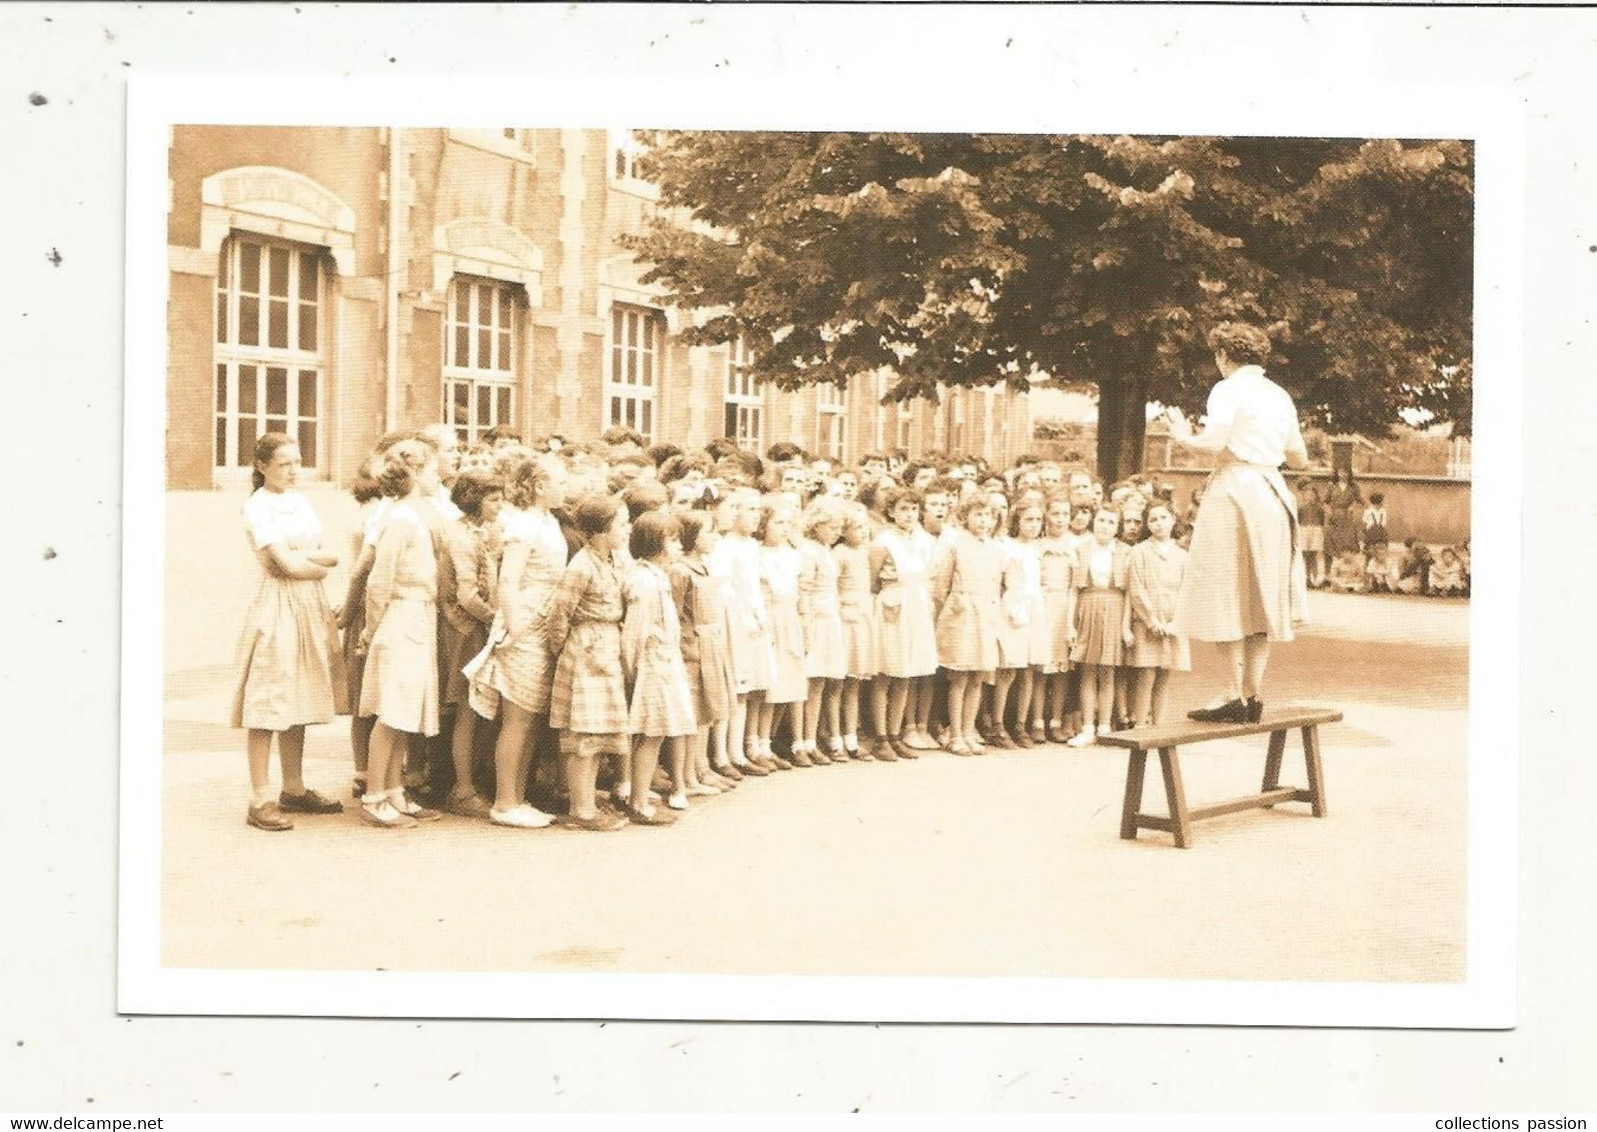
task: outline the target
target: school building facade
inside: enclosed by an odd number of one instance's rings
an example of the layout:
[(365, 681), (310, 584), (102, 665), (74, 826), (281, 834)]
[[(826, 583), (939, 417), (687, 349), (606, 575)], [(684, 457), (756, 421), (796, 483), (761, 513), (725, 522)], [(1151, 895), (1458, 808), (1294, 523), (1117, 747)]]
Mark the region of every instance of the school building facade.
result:
[(758, 388), (738, 367), (741, 344), (708, 348), (682, 345), (678, 333), (695, 315), (668, 305), (617, 237), (642, 231), (659, 209), (655, 188), (633, 176), (634, 144), (624, 130), (178, 126), (170, 134), (167, 425), (169, 489), (236, 487), (248, 474), (254, 439), (269, 430), (297, 437), (309, 476), (344, 484), (383, 432), (445, 420), (468, 442), (504, 422), (528, 438), (551, 433), (585, 440), (616, 424), (634, 426), (650, 440), (691, 447), (725, 434), (757, 452), (782, 439), (851, 463), (875, 448), (967, 450), (1006, 462), (1027, 448), (1031, 425), (1027, 396), (999, 390), (949, 390), (938, 404), (880, 405), (888, 375), (794, 393)]

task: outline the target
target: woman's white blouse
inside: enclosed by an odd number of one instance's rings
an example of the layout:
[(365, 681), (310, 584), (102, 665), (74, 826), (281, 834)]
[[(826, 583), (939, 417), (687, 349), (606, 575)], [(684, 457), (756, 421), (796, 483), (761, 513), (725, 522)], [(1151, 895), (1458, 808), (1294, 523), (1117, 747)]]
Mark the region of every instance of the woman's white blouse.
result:
[(1306, 461), (1306, 451), (1295, 406), (1286, 391), (1268, 378), (1260, 366), (1248, 365), (1239, 368), (1212, 387), (1207, 403), (1205, 427), (1192, 446), (1214, 451), (1227, 450), (1240, 461), (1274, 467), (1282, 466), (1289, 452)]

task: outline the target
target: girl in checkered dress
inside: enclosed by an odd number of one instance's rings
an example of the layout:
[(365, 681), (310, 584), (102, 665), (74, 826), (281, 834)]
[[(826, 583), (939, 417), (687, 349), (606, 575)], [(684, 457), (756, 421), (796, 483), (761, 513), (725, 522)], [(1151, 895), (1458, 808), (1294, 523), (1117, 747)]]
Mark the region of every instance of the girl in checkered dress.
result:
[[(621, 660), (621, 625), (625, 610), (622, 584), (614, 554), (627, 538), (627, 517), (614, 497), (592, 494), (577, 502), (572, 515), (576, 527), (588, 540), (566, 567), (547, 614), (546, 631), (550, 652), (558, 654), (550, 697), (550, 726), (565, 733), (570, 810), (566, 826), (599, 831), (615, 827), (613, 820), (600, 814), (596, 801), (597, 757), (607, 753), (628, 761), (628, 709)], [(628, 796), (631, 788), (623, 783), (620, 796)]]
[[(634, 737), (627, 814), (635, 824), (664, 825), (674, 820), (669, 811), (657, 811), (648, 800), (663, 741), (672, 740), (672, 777), (679, 788), (683, 783), (684, 740), (698, 731), (692, 695), (682, 654), (682, 632), (666, 569), (680, 554), (680, 524), (668, 511), (652, 511), (639, 516), (630, 531), (629, 548), (634, 564), (625, 582), (626, 612), (621, 641), (622, 668), (630, 691), (627, 730)], [(680, 789), (671, 796), (671, 809), (686, 809), (686, 793)]]

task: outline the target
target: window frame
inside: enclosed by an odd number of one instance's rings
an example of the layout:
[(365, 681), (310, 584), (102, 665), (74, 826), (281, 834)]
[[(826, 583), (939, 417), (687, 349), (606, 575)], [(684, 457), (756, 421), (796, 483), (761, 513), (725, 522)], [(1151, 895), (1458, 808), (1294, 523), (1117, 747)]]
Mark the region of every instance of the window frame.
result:
[(843, 462), (846, 458), (848, 439), (848, 388), (828, 383), (820, 383), (815, 388), (815, 404), (816, 428), (815, 449), (817, 454), (836, 463)]
[[(331, 467), (332, 455), (327, 440), (327, 314), (329, 291), (328, 248), (234, 230), (222, 242), (212, 300), (212, 476), (223, 475), (250, 468), (253, 444), (240, 444), (242, 422), (252, 420), (256, 438), (268, 431), (286, 431), (301, 447), (307, 472), (324, 475)], [(240, 311), (246, 297), (256, 300), (256, 343), (239, 342)], [(273, 252), (287, 253), (283, 296), (271, 293)], [(273, 302), (284, 303), (284, 346), (270, 346)], [(242, 277), (246, 245), (259, 250), (253, 290), (245, 291)], [(271, 371), (283, 370), (283, 394), (280, 411), (271, 411)], [(302, 348), (304, 307), (312, 307), (314, 347)], [(307, 262), (315, 274), (315, 295), (306, 299), (302, 286)], [(311, 377), (310, 399), (315, 405), (309, 415), (303, 412), (305, 377)], [(251, 408), (245, 409), (245, 369), (252, 371)], [(312, 443), (305, 444), (307, 425)]]
[[(501, 424), (516, 425), (520, 369), (521, 307), (518, 284), (459, 272), (451, 278), (446, 294), (444, 317), (441, 420), (454, 429), (464, 447), (475, 443), (490, 429)], [(483, 288), (492, 293), (490, 317), (486, 324), (480, 320)], [(466, 420), (458, 419), (457, 388), (466, 387)], [(466, 329), (467, 364), (460, 364), (458, 331)], [(479, 365), (483, 332), (489, 336), (489, 365)], [(487, 419), (483, 419), (483, 394), (487, 394)], [(467, 307), (463, 316), (460, 309), (463, 296)], [(502, 357), (508, 362), (508, 368), (497, 364)]]
[[(616, 427), (634, 428), (645, 438), (645, 448), (654, 443), (660, 415), (659, 394), (664, 375), (666, 332), (664, 312), (657, 308), (613, 301), (607, 328), (604, 358), (604, 395), (601, 407), (601, 431)], [(625, 333), (628, 319), (637, 319), (638, 332), (629, 344)], [(627, 381), (618, 376), (618, 372), (632, 372), (638, 380)], [(630, 355), (637, 363), (629, 369), (624, 363)], [(629, 421), (626, 409), (629, 404), (635, 409)]]
[[(723, 436), (735, 441), (740, 448), (759, 454), (764, 448), (765, 396), (757, 377), (746, 370), (754, 360), (742, 336), (728, 344), (723, 384)], [(745, 427), (751, 418), (753, 422), (752, 431)]]

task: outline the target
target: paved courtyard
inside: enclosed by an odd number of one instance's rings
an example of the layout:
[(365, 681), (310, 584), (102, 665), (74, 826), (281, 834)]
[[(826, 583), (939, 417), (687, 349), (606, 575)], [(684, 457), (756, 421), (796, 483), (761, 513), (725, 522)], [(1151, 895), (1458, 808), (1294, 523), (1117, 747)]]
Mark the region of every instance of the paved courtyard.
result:
[[(1300, 806), (1232, 815), (1198, 825), (1194, 848), (1178, 852), (1157, 832), (1130, 844), (1117, 838), (1125, 752), (1042, 747), (965, 760), (934, 753), (914, 763), (859, 763), (779, 774), (695, 805), (675, 827), (604, 834), (511, 831), (453, 818), (401, 834), (369, 829), (352, 815), (301, 819), (295, 832), (270, 837), (246, 826), (243, 736), (225, 727), (235, 635), (253, 578), (235, 496), (206, 493), (170, 494), (165, 669), (163, 953), (167, 965), (353, 969), (973, 975), (1453, 982), (1464, 977), (1468, 606), (1458, 600), (1311, 594), (1312, 627), (1273, 661), (1268, 701), (1336, 706), (1347, 719), (1322, 731), (1330, 817), (1316, 821)], [(1264, 738), (1194, 747), (1182, 760), (1191, 805), (1257, 789)], [(348, 788), (347, 721), (310, 731), (306, 780), (328, 792)], [(312, 498), (340, 548), (354, 506), (329, 490)], [(1193, 703), (1213, 678), (1213, 656), (1197, 648), (1196, 671), (1175, 684), (1174, 703)], [(1301, 756), (1293, 739), (1283, 779), (1302, 784)], [(1164, 792), (1152, 772), (1143, 808), (1159, 810)]]

